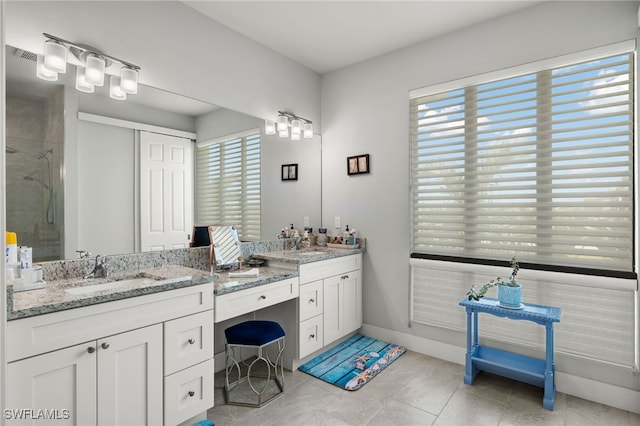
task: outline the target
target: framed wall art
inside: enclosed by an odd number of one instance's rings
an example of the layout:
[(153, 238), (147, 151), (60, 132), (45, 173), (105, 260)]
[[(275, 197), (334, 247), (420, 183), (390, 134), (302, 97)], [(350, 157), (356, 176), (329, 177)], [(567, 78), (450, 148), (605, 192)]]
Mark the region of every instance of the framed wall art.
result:
[(348, 175), (362, 174), (369, 173), (370, 169), (369, 154), (347, 157), (347, 169)]
[(281, 177), (282, 181), (286, 181), (291, 180), (296, 181), (298, 178), (298, 164), (284, 164), (286, 165), (282, 165), (281, 173)]

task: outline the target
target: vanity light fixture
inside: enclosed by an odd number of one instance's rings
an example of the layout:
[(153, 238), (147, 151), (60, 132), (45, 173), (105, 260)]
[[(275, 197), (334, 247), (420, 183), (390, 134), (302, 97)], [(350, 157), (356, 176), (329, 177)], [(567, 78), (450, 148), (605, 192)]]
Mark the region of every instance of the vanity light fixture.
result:
[(37, 64), (36, 73), (37, 77), (47, 81), (58, 81), (58, 73), (54, 71), (50, 71), (49, 69), (44, 66), (44, 55), (37, 55)]
[(86, 71), (85, 67), (79, 66), (78, 65), (76, 75), (76, 82), (75, 86), (77, 90), (86, 93), (93, 93), (95, 90), (95, 86), (86, 80)]
[(289, 137), (289, 128), (291, 128), (291, 139), (298, 142), (302, 137), (306, 139), (313, 138), (313, 126), (312, 121), (295, 115), (295, 114), (288, 112), (278, 111), (278, 116), (275, 122), (271, 120), (265, 120), (265, 133), (268, 135), (273, 135), (278, 133), (279, 137)]
[[(110, 96), (117, 100), (125, 100), (127, 94), (135, 94), (138, 90), (138, 79), (140, 67), (128, 62), (106, 54), (93, 47), (68, 41), (49, 34), (43, 33), (46, 38), (43, 57), (40, 64), (40, 58), (38, 58), (37, 76), (42, 79), (52, 81), (56, 80), (58, 74), (66, 72), (67, 62), (77, 64), (76, 85), (77, 90), (87, 93), (93, 93), (96, 86), (103, 86), (105, 78), (112, 64), (118, 65), (117, 75), (110, 75)], [(68, 52), (72, 53), (68, 61)], [(119, 88), (114, 87), (117, 81)]]
[(122, 90), (121, 83), (121, 78), (118, 76), (110, 76), (110, 97), (116, 100), (125, 100), (128, 94)]

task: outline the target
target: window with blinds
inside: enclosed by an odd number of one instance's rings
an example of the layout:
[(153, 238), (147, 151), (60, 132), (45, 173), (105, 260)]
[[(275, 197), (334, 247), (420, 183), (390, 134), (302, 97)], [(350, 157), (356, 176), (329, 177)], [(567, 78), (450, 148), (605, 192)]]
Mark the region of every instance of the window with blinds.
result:
[(447, 90), (433, 91), (424, 89), (410, 101), (412, 159), (411, 163), (413, 252), (476, 259), (508, 259), (515, 255), (525, 262), (611, 271), (634, 272), (634, 178), (633, 174), (634, 84), (634, 52), (621, 53), (555, 66), (472, 84), (447, 84)]
[(197, 144), (196, 153), (196, 224), (216, 224), (233, 225), (237, 228), (240, 239), (244, 241), (260, 241), (260, 224), (261, 148), (260, 129)]

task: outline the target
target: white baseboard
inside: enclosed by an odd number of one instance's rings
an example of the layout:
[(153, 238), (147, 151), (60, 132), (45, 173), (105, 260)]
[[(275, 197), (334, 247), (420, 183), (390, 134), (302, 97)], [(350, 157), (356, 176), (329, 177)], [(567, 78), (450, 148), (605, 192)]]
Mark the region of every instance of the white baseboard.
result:
[[(556, 371), (556, 385), (557, 391), (570, 395), (624, 410), (640, 414), (640, 392)], [(364, 324), (360, 332), (367, 336), (392, 343), (401, 345), (412, 351), (431, 356), (451, 362), (464, 365), (466, 348), (456, 346), (408, 334)]]

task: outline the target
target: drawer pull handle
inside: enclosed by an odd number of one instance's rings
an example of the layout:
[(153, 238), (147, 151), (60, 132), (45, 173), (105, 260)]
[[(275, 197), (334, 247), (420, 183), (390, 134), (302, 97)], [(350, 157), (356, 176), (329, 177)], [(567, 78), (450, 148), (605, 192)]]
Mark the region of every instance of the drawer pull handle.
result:
[(87, 348), (87, 352), (90, 354), (95, 352), (96, 349), (94, 349), (96, 348), (91, 346)]
[(195, 339), (191, 338), (189, 340), (188, 338), (188, 342), (191, 346), (192, 345), (195, 343)]
[(195, 392), (193, 391), (189, 391), (188, 394), (189, 397), (193, 397), (195, 394)]
[(108, 349), (110, 345), (109, 344), (105, 342), (106, 343), (102, 343), (101, 345), (102, 349)]
[(265, 300), (266, 298), (266, 296), (265, 295), (261, 295), (260, 298), (260, 300)]

